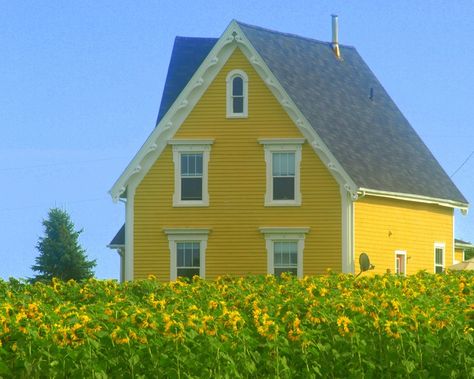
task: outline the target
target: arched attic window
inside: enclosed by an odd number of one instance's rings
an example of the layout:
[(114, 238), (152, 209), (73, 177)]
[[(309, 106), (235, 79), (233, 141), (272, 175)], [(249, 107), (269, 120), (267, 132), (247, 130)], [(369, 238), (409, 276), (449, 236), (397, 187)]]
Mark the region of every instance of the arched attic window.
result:
[(248, 78), (245, 72), (241, 70), (233, 70), (228, 73), (226, 81), (227, 85), (227, 118), (244, 118), (248, 116)]

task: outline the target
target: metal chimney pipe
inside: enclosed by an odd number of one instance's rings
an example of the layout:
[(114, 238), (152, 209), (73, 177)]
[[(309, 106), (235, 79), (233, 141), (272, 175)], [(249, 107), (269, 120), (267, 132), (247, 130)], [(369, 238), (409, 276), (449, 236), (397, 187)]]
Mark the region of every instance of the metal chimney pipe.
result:
[(341, 59), (341, 57), (338, 40), (338, 16), (336, 15), (332, 15), (332, 48), (335, 54), (338, 59)]
[(338, 45), (338, 16), (336, 15), (332, 15), (332, 41), (333, 45)]

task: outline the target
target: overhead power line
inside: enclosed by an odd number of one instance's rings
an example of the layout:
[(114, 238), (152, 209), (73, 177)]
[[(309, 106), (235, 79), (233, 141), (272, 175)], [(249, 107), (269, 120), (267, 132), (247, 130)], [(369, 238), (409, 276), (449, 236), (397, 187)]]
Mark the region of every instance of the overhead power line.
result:
[[(106, 201), (108, 197), (100, 197), (102, 198), (97, 198), (83, 199), (67, 201), (68, 200), (60, 201), (54, 201), (54, 207), (59, 206), (57, 207), (72, 205), (72, 204), (87, 203), (101, 201)], [(51, 207), (51, 203), (47, 204), (48, 203), (44, 203), (42, 204), (30, 205), (21, 207), (17, 207), (7, 208), (0, 209), (0, 212), (4, 212), (19, 211), (32, 209), (36, 208)]]
[(59, 166), (68, 166), (77, 164), (90, 163), (94, 163), (104, 161), (117, 160), (127, 158), (125, 157), (112, 157), (108, 158), (103, 158), (88, 160), (79, 161), (65, 162), (61, 162), (45, 164), (37, 165), (26, 166), (16, 167), (6, 167), (0, 168), (0, 171), (11, 171), (22, 170), (42, 168), (52, 167)]
[(465, 165), (474, 154), (474, 149), (463, 162), (453, 173), (450, 177), (451, 178)]

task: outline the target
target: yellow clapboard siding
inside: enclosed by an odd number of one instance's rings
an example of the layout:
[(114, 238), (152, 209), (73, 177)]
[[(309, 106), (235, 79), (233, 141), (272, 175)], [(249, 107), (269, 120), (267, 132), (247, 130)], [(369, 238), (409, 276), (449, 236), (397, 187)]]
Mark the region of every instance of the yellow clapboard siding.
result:
[(434, 243), (445, 243), (445, 268), (453, 264), (453, 209), (435, 205), (377, 197), (367, 196), (355, 202), (355, 256), (357, 261), (360, 253), (366, 252), (375, 266), (375, 270), (370, 272), (385, 273), (388, 269), (393, 273), (395, 269), (395, 250), (407, 251), (407, 274), (413, 274), (420, 270), (426, 270), (434, 273)]
[[(211, 229), (208, 240), (206, 254), (206, 277), (211, 279), (226, 273), (236, 275), (267, 273), (267, 256), (264, 237), (257, 228), (264, 226), (306, 226), (312, 228), (306, 237), (303, 264), (305, 274), (323, 273), (326, 268), (341, 271), (341, 210), (339, 186), (307, 143), (302, 147), (301, 176), (302, 207), (264, 207), (264, 198), (266, 187), (266, 169), (263, 146), (258, 143), (258, 138), (302, 138), (301, 134), (254, 70), (240, 50), (236, 50), (204, 94), (174, 137), (180, 139), (214, 138), (209, 161), (209, 207), (189, 208), (173, 208), (172, 203), (174, 188), (174, 169), (171, 146), (166, 148), (137, 188), (135, 196), (134, 223), (134, 278), (143, 278), (152, 274), (163, 280), (169, 280), (170, 256), (167, 236), (163, 232), (163, 228), (206, 227)], [(226, 75), (232, 69), (242, 69), (248, 74), (248, 119), (226, 119)]]
[(462, 262), (464, 257), (464, 249), (462, 248), (455, 248), (455, 260), (459, 261), (457, 262)]

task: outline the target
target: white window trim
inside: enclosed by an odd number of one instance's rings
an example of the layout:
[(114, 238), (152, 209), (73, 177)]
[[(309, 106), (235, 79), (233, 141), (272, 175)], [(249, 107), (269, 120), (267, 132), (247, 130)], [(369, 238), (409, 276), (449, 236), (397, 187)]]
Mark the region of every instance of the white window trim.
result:
[[(264, 204), (266, 206), (301, 206), (302, 199), (300, 187), (300, 171), (302, 152), (302, 145), (306, 139), (303, 138), (290, 138), (286, 139), (260, 139), (258, 140), (260, 144), (264, 145), (264, 149), (266, 166), (266, 190)], [(273, 152), (291, 152), (295, 153), (295, 196), (294, 200), (273, 200), (273, 178), (272, 171), (273, 161), (272, 156)]]
[(305, 243), (305, 237), (311, 228), (308, 227), (260, 227), (259, 230), (265, 236), (267, 255), (267, 273), (274, 276), (274, 242), (283, 241), (297, 241), (297, 278), (303, 278), (303, 255)]
[[(208, 178), (208, 164), (210, 157), (211, 146), (214, 141), (213, 139), (199, 140), (169, 140), (168, 144), (172, 145), (173, 149), (173, 156), (175, 176), (174, 183), (173, 206), (176, 207), (201, 207), (209, 205)], [(202, 192), (202, 200), (181, 200), (181, 153), (203, 153)]]
[[(229, 72), (226, 78), (226, 112), (227, 118), (248, 118), (248, 76), (244, 71), (236, 69)], [(236, 76), (240, 76), (243, 80), (243, 113), (233, 113), (232, 90), (232, 81)]]
[(168, 236), (170, 255), (170, 280), (174, 282), (177, 278), (177, 242), (200, 242), (200, 267), (199, 276), (205, 280), (206, 254), (208, 236), (210, 232), (210, 228), (196, 228), (192, 229), (188, 228), (166, 228), (162, 230)]
[(443, 253), (442, 255), (443, 259), (443, 262), (441, 266), (444, 272), (446, 265), (446, 254), (445, 243), (435, 242), (433, 251), (434, 265), (434, 271), (432, 272), (436, 273), (436, 267), (440, 265), (437, 265), (436, 262), (436, 249), (442, 249)]
[(398, 250), (397, 249), (394, 253), (394, 271), (397, 275), (398, 274), (396, 268), (397, 270), (397, 257), (398, 255), (402, 255), (404, 257), (404, 261), (403, 263), (405, 271), (403, 274), (405, 277), (407, 274), (407, 258), (406, 251)]

